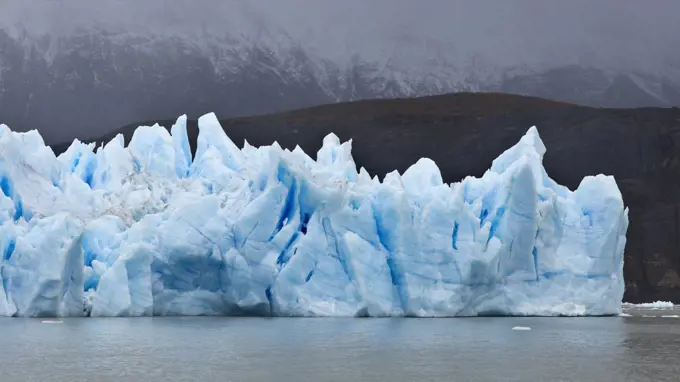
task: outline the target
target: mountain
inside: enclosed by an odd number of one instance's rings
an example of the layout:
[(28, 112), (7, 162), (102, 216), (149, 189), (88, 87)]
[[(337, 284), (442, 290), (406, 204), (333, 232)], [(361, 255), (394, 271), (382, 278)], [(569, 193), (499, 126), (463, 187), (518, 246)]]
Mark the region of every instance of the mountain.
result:
[[(536, 125), (547, 149), (544, 162), (547, 172), (558, 182), (574, 190), (584, 176), (600, 174), (614, 175), (630, 213), (624, 267), (626, 290), (624, 300), (629, 302), (670, 301), (680, 303), (680, 162), (680, 108), (607, 109), (586, 107), (536, 98), (493, 93), (485, 94), (460, 93), (411, 99), (377, 100), (329, 105), (271, 115), (223, 120), (221, 125), (236, 144), (242, 146), (245, 139), (255, 147), (278, 141), (283, 148), (293, 149), (297, 144), (308, 154), (318, 150), (325, 135), (333, 131), (343, 141), (352, 139), (352, 150), (357, 166), (363, 166), (372, 174), (383, 175), (397, 168), (401, 173), (423, 156), (438, 164), (445, 182), (459, 181), (468, 175), (481, 176), (497, 156), (521, 137), (531, 126)], [(154, 120), (126, 126), (97, 140), (104, 143), (120, 132), (128, 143), (138, 125), (152, 125)], [(188, 132), (191, 145), (196, 148), (197, 123), (191, 120)], [(64, 151), (69, 143), (52, 145), (56, 153)], [(174, 120), (158, 121), (167, 128), (173, 125)]]
[(407, 0), (342, 1), (272, 0), (237, 0), (175, 1), (171, 8), (162, 0), (135, 1), (129, 0), (34, 0), (4, 0), (0, 17), (0, 120), (16, 130), (38, 128), (49, 143), (77, 137), (95, 137), (133, 120), (166, 119), (185, 113), (194, 116), (213, 111), (226, 118), (276, 112), (321, 104), (367, 99), (411, 97), (462, 91), (497, 91), (536, 96), (591, 106), (627, 107), (680, 105), (680, 28), (674, 20), (680, 5), (672, 0), (660, 0), (652, 7), (632, 2), (624, 7), (614, 0), (549, 3), (537, 0), (518, 0), (511, 4), (488, 0), (428, 0), (419, 5)]

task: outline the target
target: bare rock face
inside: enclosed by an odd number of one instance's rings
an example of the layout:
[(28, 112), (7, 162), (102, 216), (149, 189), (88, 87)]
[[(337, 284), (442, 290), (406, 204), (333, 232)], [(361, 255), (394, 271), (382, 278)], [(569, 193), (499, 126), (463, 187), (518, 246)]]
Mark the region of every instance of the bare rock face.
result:
[[(253, 145), (270, 144), (274, 141), (291, 150), (298, 144), (307, 152), (316, 152), (326, 134), (334, 131), (342, 140), (353, 139), (353, 153), (357, 165), (381, 176), (395, 169), (402, 172), (422, 157), (429, 157), (437, 163), (446, 182), (458, 181), (468, 175), (481, 176), (495, 157), (519, 139), (529, 127), (536, 125), (546, 146), (545, 165), (548, 172), (558, 182), (574, 190), (584, 176), (602, 173), (615, 176), (630, 211), (624, 270), (627, 289), (623, 300), (630, 302), (665, 300), (680, 303), (680, 108), (617, 109), (597, 109), (533, 98), (500, 94), (459, 94), (404, 100), (371, 101), (331, 105), (267, 116), (224, 120), (223, 127), (238, 145), (245, 139)], [(194, 148), (197, 134), (196, 122), (189, 123), (189, 134)], [(129, 140), (138, 122), (119, 131)], [(55, 151), (65, 150), (65, 145), (53, 145)], [(174, 121), (162, 121), (163, 126), (170, 127)], [(114, 133), (100, 139), (107, 140), (113, 137)]]

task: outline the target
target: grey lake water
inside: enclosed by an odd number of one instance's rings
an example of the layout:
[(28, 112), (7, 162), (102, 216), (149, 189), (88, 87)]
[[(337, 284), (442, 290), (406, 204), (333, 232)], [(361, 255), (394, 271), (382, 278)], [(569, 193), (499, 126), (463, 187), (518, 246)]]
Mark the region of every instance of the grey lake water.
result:
[[(679, 381), (680, 375), (680, 310), (650, 310), (631, 309), (628, 317), (579, 318), (469, 318), (447, 319), (359, 319), (173, 318), (93, 318), (56, 320), (24, 319), (0, 319), (0, 382), (59, 381), (135, 381), (145, 382), (168, 381), (231, 381), (246, 382), (269, 381), (549, 381)], [(518, 326), (532, 330), (512, 330)]]

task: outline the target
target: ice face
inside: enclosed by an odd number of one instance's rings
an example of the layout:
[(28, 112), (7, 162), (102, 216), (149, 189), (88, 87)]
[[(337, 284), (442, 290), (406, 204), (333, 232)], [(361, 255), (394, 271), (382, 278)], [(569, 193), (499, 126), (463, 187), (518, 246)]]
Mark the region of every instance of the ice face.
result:
[(624, 285), (622, 270), (628, 216), (614, 178), (601, 175), (585, 178), (574, 192), (551, 181), (541, 164), (545, 148), (535, 128), (531, 128), (518, 144), (500, 155), (481, 179), (469, 177), (459, 183), (445, 184), (435, 163), (423, 158), (402, 174), (388, 173), (382, 182), (356, 167), (351, 155), (351, 141), (343, 143), (333, 134), (326, 137), (315, 161), (300, 149), (284, 150), (278, 146), (238, 148), (224, 133), (214, 113), (201, 117), (196, 159), (191, 157), (184, 117), (179, 118), (170, 133), (160, 125), (139, 127), (126, 148), (121, 135), (99, 149), (76, 141), (57, 158), (36, 132), (16, 133), (0, 126), (0, 316), (90, 316), (201, 315), (359, 316), (575, 315), (620, 314)]

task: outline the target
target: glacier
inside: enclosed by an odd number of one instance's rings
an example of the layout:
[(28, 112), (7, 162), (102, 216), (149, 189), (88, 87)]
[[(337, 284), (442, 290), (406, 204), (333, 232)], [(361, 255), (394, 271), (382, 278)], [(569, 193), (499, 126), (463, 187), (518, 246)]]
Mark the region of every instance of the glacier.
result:
[(190, 315), (327, 316), (402, 316), (435, 317), (490, 315), (613, 315), (621, 313), (624, 288), (623, 258), (629, 214), (613, 176), (586, 176), (574, 192), (555, 183), (541, 165), (546, 149), (535, 127), (530, 128), (517, 144), (501, 154), (481, 178), (468, 177), (457, 183), (445, 184), (435, 162), (422, 158), (402, 174), (392, 171), (381, 180), (356, 167), (351, 154), (351, 140), (342, 144), (336, 135), (327, 135), (314, 160), (298, 147), (290, 152), (276, 144), (256, 148), (245, 142), (242, 150), (226, 135), (214, 113), (201, 116), (195, 157), (190, 148), (184, 115), (169, 130), (159, 125), (138, 127), (127, 147), (121, 134), (100, 147), (75, 140), (67, 151), (56, 157), (36, 130), (20, 134), (0, 125), (0, 316), (33, 317)]

